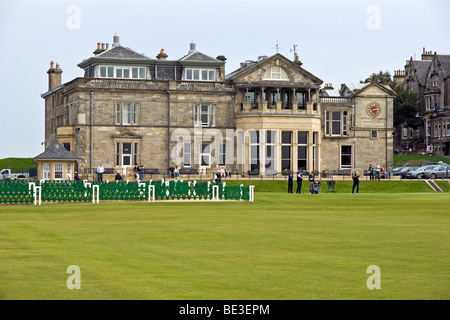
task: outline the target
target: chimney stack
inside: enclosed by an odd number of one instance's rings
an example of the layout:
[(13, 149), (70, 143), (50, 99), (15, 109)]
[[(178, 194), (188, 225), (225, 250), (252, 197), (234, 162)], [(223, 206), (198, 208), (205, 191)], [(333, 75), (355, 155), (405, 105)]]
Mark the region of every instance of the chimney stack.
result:
[(403, 84), (405, 79), (405, 70), (395, 70), (394, 73), (393, 79), (396, 84)]
[(196, 45), (194, 41), (192, 41), (190, 45), (189, 55), (190, 54), (196, 52)]
[(216, 57), (216, 59), (223, 62), (224, 63), (220, 65), (219, 69), (219, 73), (217, 81), (225, 81), (225, 62), (227, 59), (224, 55), (220, 55)]
[(421, 55), (422, 60), (432, 60), (433, 58), (433, 52), (431, 51), (426, 51), (424, 46), (423, 50), (422, 57)]
[(47, 72), (49, 76), (49, 85), (48, 89), (49, 91), (58, 86), (61, 85), (62, 75), (61, 77), (62, 71), (62, 70), (57, 62), (56, 67), (56, 69), (53, 61), (51, 61), (50, 64), (50, 68)]
[(112, 47), (116, 47), (116, 46), (120, 45), (119, 38), (119, 37), (116, 32), (113, 38), (113, 42)]
[(164, 49), (161, 49), (160, 53), (155, 57), (159, 60), (167, 60), (165, 59), (169, 56), (164, 52)]

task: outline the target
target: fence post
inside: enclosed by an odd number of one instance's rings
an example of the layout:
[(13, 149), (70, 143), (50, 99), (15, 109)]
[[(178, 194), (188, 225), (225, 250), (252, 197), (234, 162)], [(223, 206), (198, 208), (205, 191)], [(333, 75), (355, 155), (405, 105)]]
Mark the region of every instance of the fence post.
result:
[(155, 202), (155, 186), (153, 185), (149, 185), (149, 189), (148, 202), (150, 202), (152, 198), (152, 203), (153, 202)]
[(99, 185), (93, 185), (92, 188), (92, 197), (93, 195), (92, 203), (95, 203), (95, 190), (97, 190), (97, 194), (96, 203), (99, 203)]
[(34, 200), (34, 205), (36, 205), (36, 184), (33, 182), (29, 182), (29, 192), (32, 188)]
[(243, 184), (240, 184), (240, 201), (244, 200), (243, 199)]
[(212, 201), (218, 201), (219, 199), (219, 186), (217, 185), (213, 185), (212, 188)]
[(38, 186), (34, 188), (35, 192), (34, 191), (35, 199), (34, 203), (36, 206), (36, 199), (38, 191), (39, 191), (39, 194), (38, 199), (39, 197), (38, 205), (41, 205), (41, 186)]
[(249, 187), (249, 201), (252, 202), (254, 201), (254, 187), (255, 186), (251, 185)]

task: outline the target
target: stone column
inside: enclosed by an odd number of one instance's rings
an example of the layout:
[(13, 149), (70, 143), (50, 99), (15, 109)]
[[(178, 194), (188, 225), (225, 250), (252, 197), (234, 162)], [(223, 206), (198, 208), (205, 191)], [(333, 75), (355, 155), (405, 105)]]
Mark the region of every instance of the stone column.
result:
[(308, 136), (307, 155), (307, 171), (309, 171), (313, 170), (313, 132), (314, 131), (310, 130), (308, 132)]
[(265, 134), (266, 130), (262, 129), (260, 129), (259, 132), (259, 150), (260, 172), (261, 176), (265, 170), (265, 155), (266, 151), (265, 146), (266, 141)]

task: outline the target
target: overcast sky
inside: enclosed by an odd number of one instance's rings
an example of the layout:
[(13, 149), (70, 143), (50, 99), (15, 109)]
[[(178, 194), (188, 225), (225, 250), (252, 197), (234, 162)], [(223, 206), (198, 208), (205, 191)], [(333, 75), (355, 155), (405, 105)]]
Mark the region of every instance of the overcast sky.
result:
[(304, 68), (327, 83), (339, 88), (341, 83), (357, 83), (375, 72), (400, 70), (410, 57), (420, 59), (423, 48), (442, 54), (450, 54), (449, 23), (450, 0), (389, 0), (339, 0), (327, 1), (279, 0), (275, 1), (261, 0), (160, 0), (156, 1), (110, 0), (33, 1), (17, 0), (0, 0), (1, 77), (0, 81), (1, 103), (1, 132), (0, 157), (33, 157), (44, 151), (44, 101), (40, 96), (48, 90), (48, 69), (52, 60), (60, 64), (63, 71), (62, 78), (63, 83), (84, 75), (77, 64), (93, 55), (97, 42), (112, 43), (114, 34), (119, 34), (121, 44), (154, 59), (163, 47), (171, 60), (176, 60), (188, 53), (190, 41), (195, 41), (198, 50), (213, 57), (224, 54), (227, 59), (226, 74), (240, 67), (239, 63), (246, 60), (256, 60), (258, 56), (275, 54), (278, 40), (278, 52), (292, 60), (294, 44)]

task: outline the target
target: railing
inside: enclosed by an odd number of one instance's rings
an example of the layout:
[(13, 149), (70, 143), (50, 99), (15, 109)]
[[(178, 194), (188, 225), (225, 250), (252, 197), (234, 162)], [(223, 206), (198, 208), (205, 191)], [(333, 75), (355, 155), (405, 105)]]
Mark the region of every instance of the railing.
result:
[[(171, 200), (246, 200), (253, 201), (253, 186), (226, 186), (226, 183), (200, 182), (166, 181), (163, 179), (158, 181), (126, 182), (118, 182), (114, 183), (102, 182), (74, 181), (41, 181), (37, 182), (17, 181), (7, 181), (0, 183), (0, 204), (39, 204), (43, 203), (78, 202), (88, 202), (97, 203), (100, 201), (138, 201)], [(39, 202), (35, 201), (37, 196), (39, 196)], [(39, 193), (35, 192), (39, 189)]]
[(93, 78), (77, 78), (64, 85), (64, 91), (70, 91), (79, 88), (96, 88), (119, 89), (132, 89), (169, 90), (208, 91), (234, 91), (234, 87), (230, 84), (219, 82), (186, 81), (170, 80), (160, 80), (138, 79), (115, 79)]
[(261, 112), (274, 113), (281, 113), (306, 114), (320, 114), (319, 103), (312, 102), (308, 102), (306, 105), (302, 104), (298, 104), (297, 102), (289, 103), (278, 101), (274, 103), (270, 101), (242, 101), (237, 103), (236, 107), (238, 111), (244, 113), (257, 113)]
[(351, 98), (347, 97), (320, 97), (320, 103), (351, 103)]

